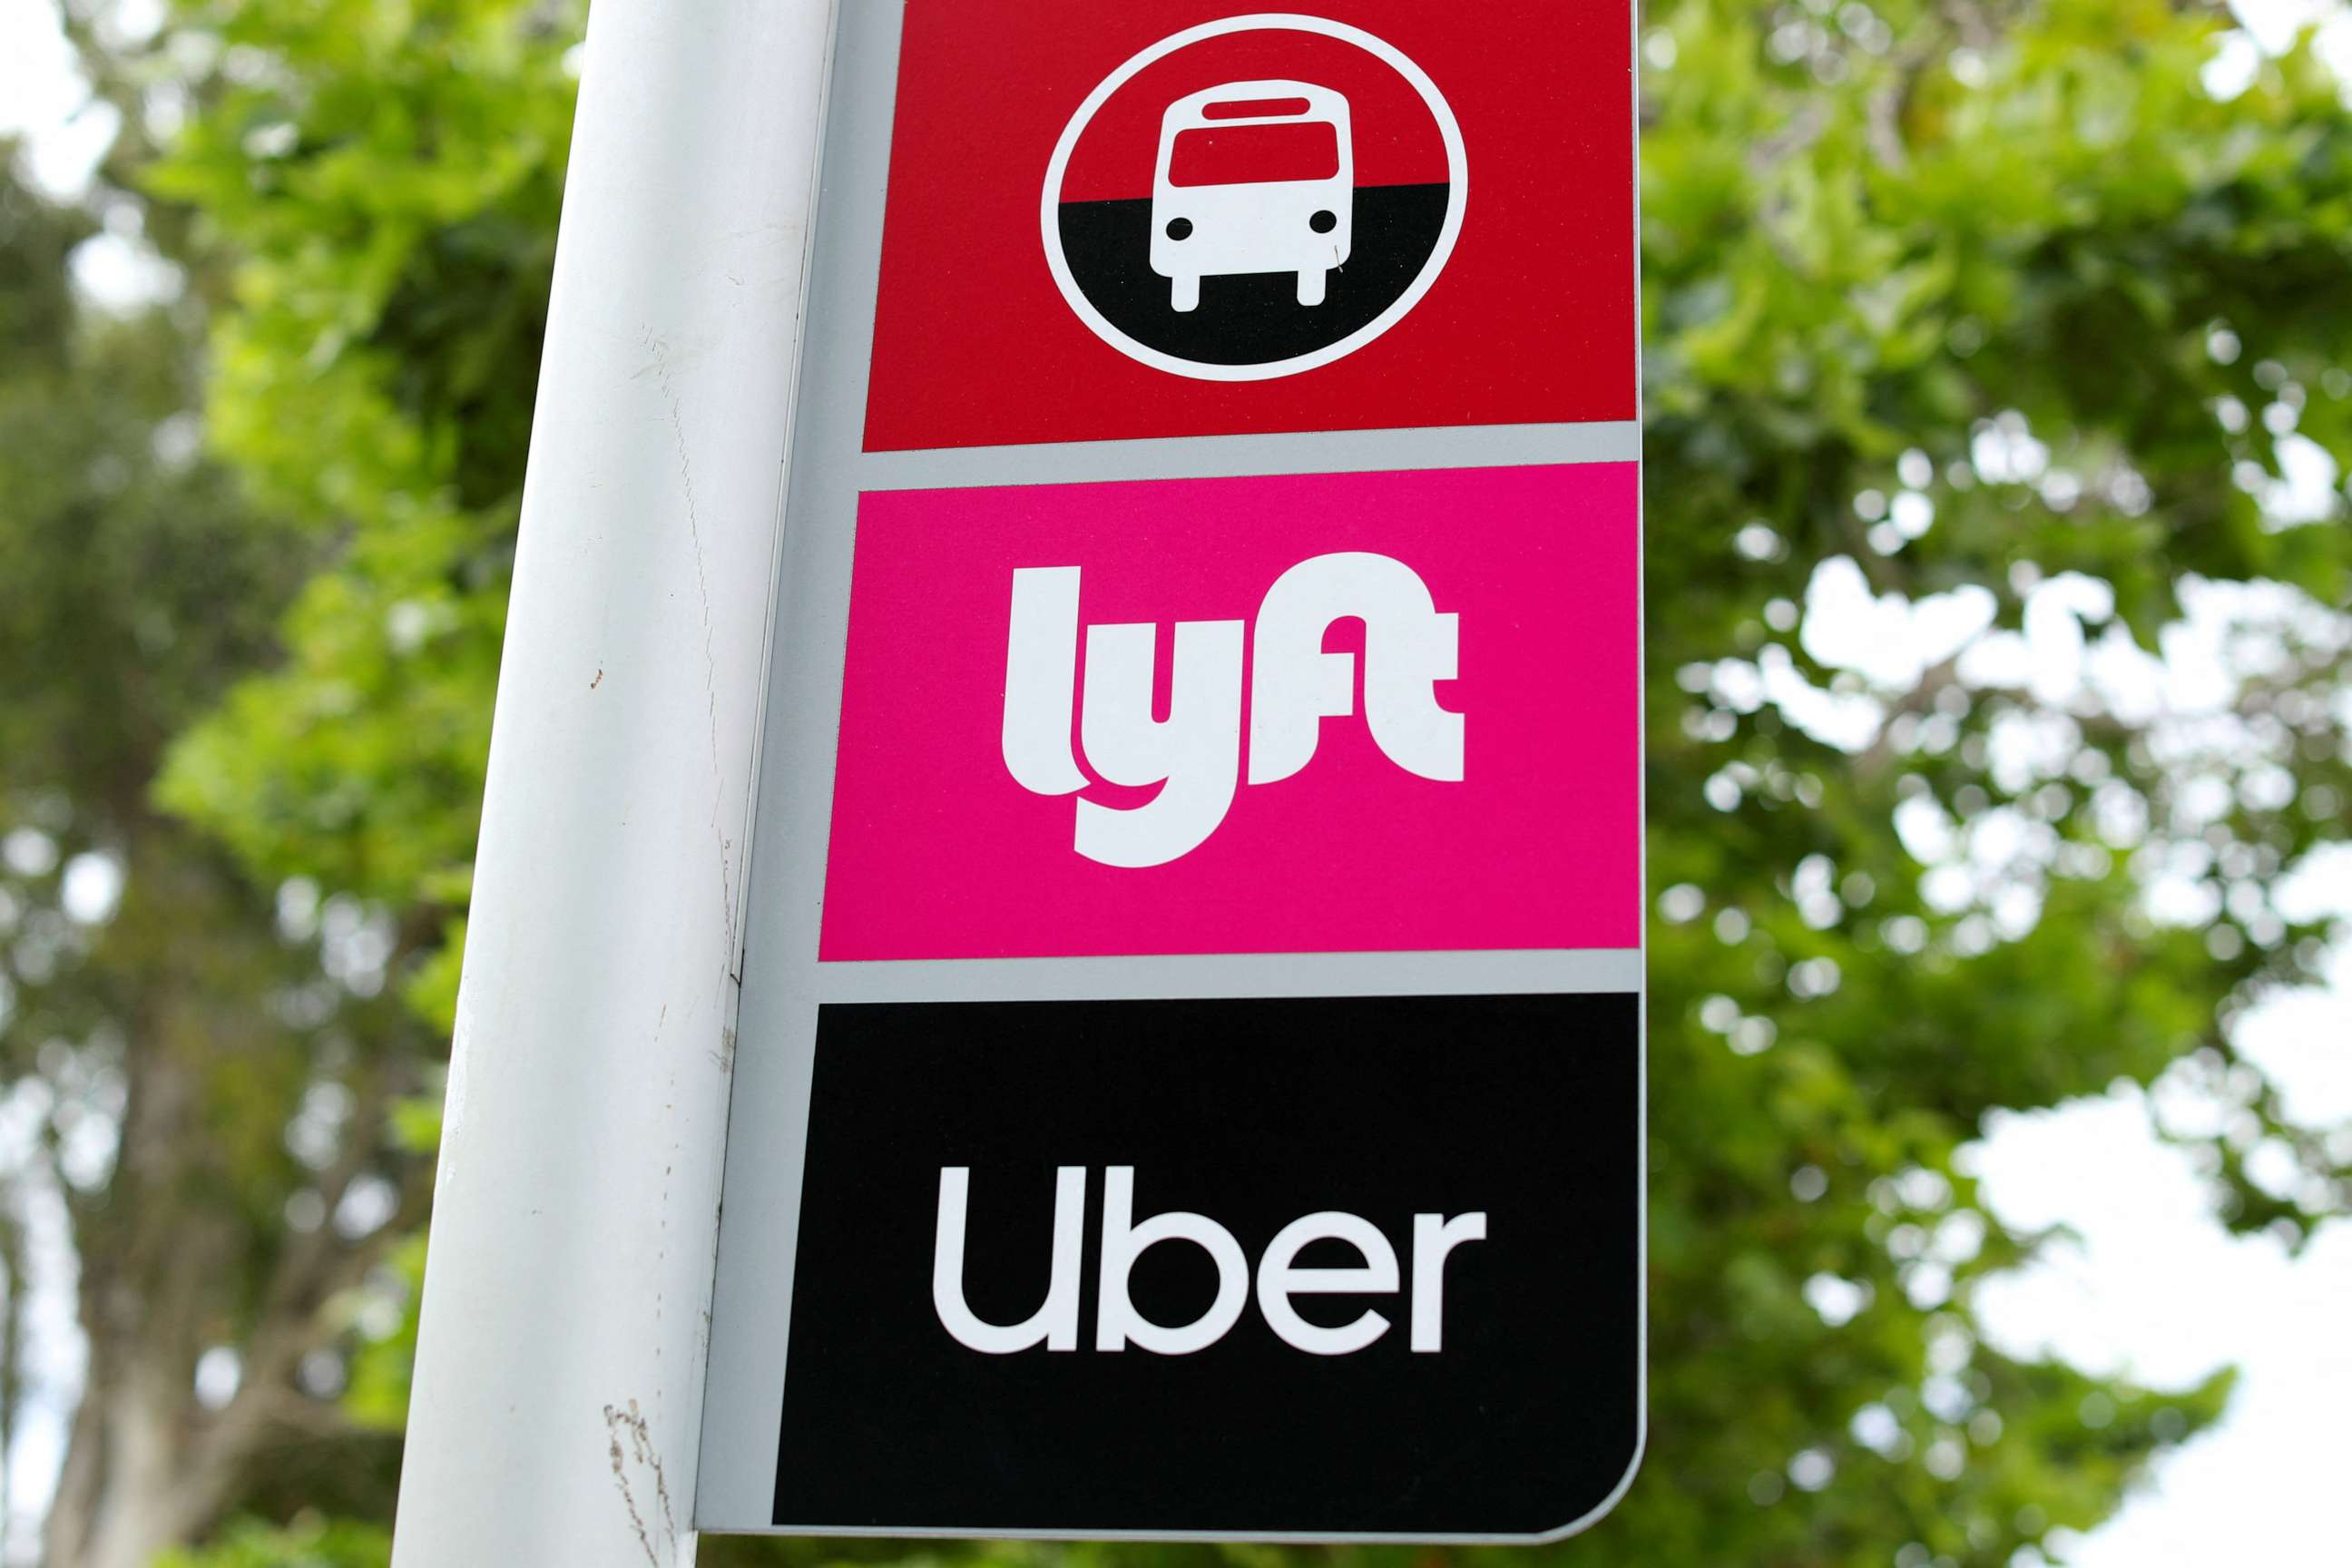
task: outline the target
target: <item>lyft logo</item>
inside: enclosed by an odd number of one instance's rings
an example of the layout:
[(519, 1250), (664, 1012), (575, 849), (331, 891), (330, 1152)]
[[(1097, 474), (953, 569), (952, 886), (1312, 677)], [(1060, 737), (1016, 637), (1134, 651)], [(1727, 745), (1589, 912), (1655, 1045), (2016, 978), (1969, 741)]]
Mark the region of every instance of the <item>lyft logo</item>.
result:
[(1100, 624), (1084, 627), (1082, 694), (1079, 566), (1014, 569), (1002, 733), (1003, 758), (1014, 781), (1039, 795), (1071, 795), (1090, 784), (1071, 741), (1098, 778), (1118, 785), (1163, 787), (1146, 804), (1122, 809), (1081, 798), (1076, 804), (1075, 849), (1106, 866), (1140, 868), (1170, 863), (1202, 845), (1227, 816), (1243, 773), (1244, 655), (1248, 645), (1247, 782), (1255, 786), (1292, 777), (1314, 758), (1323, 718), (1354, 716), (1359, 673), (1355, 654), (1324, 651), (1326, 632), (1344, 618), (1363, 622), (1363, 719), (1381, 752), (1406, 772), (1438, 782), (1464, 779), (1464, 717), (1441, 706), (1434, 687), (1458, 675), (1459, 616), (1437, 610), (1430, 590), (1410, 567), (1382, 553), (1347, 552), (1316, 555), (1280, 574), (1259, 605), (1254, 628), (1241, 620), (1182, 621), (1174, 626), (1167, 718), (1155, 717), (1158, 626), (1150, 622)]

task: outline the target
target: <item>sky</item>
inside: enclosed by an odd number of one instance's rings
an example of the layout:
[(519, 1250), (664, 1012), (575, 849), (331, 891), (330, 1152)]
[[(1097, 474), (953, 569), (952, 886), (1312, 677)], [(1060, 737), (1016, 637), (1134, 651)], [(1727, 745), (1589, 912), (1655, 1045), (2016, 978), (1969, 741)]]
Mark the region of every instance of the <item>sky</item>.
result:
[[(2210, 1194), (2184, 1153), (2152, 1138), (2146, 1096), (2133, 1089), (2046, 1112), (1996, 1117), (1979, 1163), (1990, 1207), (2013, 1226), (2069, 1226), (2080, 1239), (1989, 1289), (1979, 1302), (1987, 1337), (2012, 1352), (2047, 1349), (2088, 1370), (2123, 1372), (2158, 1388), (2188, 1387), (2227, 1363), (2240, 1367), (2240, 1383), (2221, 1426), (2166, 1458), (2148, 1489), (2069, 1557), (2080, 1568), (2211, 1568), (2220, 1564), (2315, 1564), (2342, 1552), (2347, 1537), (2345, 1412), (2352, 1407), (2352, 1225), (2340, 1219), (2320, 1229), (2297, 1258), (2272, 1237), (2231, 1237), (2210, 1217)], [(2352, 955), (2338, 952), (2328, 990), (2304, 992), (2259, 1010), (2240, 1026), (2240, 1045), (2284, 1087), (2298, 1120), (2307, 1123), (2352, 1122)]]
[[(2176, 1125), (2215, 1110), (2182, 1080), (2166, 1079), (2151, 1094), (2128, 1086), (2042, 1113), (1996, 1115), (1972, 1155), (1990, 1206), (2009, 1226), (2067, 1229), (2036, 1263), (1991, 1283), (1979, 1299), (1986, 1336), (2012, 1354), (2048, 1350), (2088, 1369), (2122, 1372), (2161, 1389), (2189, 1386), (2225, 1364), (2240, 1367), (2238, 1392), (2220, 1426), (2171, 1455), (2113, 1521), (2058, 1553), (2078, 1568), (2186, 1568), (2343, 1561), (2352, 1372), (2352, 1221), (2324, 1226), (2298, 1256), (2270, 1237), (2231, 1237), (2219, 1224), (2189, 1155), (2153, 1135), (2151, 1114)], [(36, 178), (58, 194), (82, 189), (114, 131), (108, 110), (89, 109), (47, 0), (0, 0), (0, 135), (24, 133)], [(2352, 1125), (2352, 948), (2337, 948), (2328, 986), (2271, 998), (2241, 1020), (2238, 1042), (2285, 1089), (2292, 1112), (2305, 1125)], [(54, 1237), (34, 1282), (45, 1392), (27, 1417), (9, 1465), (20, 1504), (47, 1496), (53, 1484), (80, 1352), (71, 1325), (71, 1261), (54, 1199), (36, 1194), (36, 1228)], [(1889, 658), (1917, 662), (1967, 605), (1918, 608), (1873, 604), (1833, 572), (1808, 596), (1808, 646), (1819, 658), (1851, 645), (1856, 666)], [(2263, 52), (2281, 49), (2302, 25), (2321, 25), (2326, 55), (2352, 78), (2352, 11), (2333, 0), (2238, 0), (2242, 30), (2220, 48), (2206, 79), (2217, 94), (2240, 90)], [(80, 283), (100, 299), (130, 300), (165, 284), (131, 236), (117, 234), (89, 246), (76, 264)], [(2060, 681), (2100, 677), (2100, 655), (2059, 615), (2021, 652)], [(2352, 917), (2352, 848), (2303, 878), (2305, 909)], [(2191, 635), (2180, 654), (2138, 674), (2161, 700), (2209, 680)], [(2315, 447), (2275, 504), (2289, 513), (2338, 477)], [(34, 1107), (0, 1096), (0, 1146)], [(0, 1562), (21, 1562), (31, 1542), (24, 1534), (0, 1546)]]

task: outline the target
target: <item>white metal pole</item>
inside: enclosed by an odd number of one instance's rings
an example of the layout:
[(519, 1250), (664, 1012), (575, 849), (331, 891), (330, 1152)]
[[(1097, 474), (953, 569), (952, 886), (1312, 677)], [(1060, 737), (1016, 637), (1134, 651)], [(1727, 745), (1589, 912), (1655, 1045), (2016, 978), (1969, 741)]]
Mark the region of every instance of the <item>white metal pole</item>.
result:
[(831, 0), (595, 0), (589, 27), (494, 727), (396, 1529), (395, 1568), (667, 1568), (692, 1563), (697, 1450), (730, 1074), (750, 795), (798, 342)]

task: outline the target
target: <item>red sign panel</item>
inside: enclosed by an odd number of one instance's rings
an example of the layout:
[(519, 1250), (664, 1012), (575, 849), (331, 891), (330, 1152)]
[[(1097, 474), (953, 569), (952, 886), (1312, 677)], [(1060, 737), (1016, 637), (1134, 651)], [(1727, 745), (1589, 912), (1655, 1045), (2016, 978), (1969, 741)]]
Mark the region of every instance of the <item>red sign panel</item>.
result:
[(1235, 16), (1215, 0), (1029, 0), (1015, 6), (910, 0), (902, 44), (865, 440), (871, 451), (1275, 431), (1626, 420), (1636, 416), (1633, 89), (1624, 16), (1550, 0), (1480, 0), (1475, 26), (1428, 0), (1348, 0), (1310, 16)]

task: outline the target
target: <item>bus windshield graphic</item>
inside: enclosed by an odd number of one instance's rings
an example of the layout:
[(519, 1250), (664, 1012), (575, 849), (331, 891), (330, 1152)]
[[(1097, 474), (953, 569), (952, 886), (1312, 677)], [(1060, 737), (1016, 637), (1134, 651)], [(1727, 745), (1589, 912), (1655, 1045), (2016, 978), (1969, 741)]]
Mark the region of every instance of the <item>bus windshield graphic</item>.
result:
[(1196, 310), (1203, 276), (1295, 273), (1297, 304), (1309, 309), (1325, 303), (1328, 272), (1347, 261), (1352, 246), (1354, 201), (1352, 142), (1349, 100), (1332, 89), (1297, 81), (1257, 80), (1227, 83), (1186, 95), (1171, 103), (1162, 115), (1152, 198), (1151, 271), (1170, 280), (1170, 306), (1177, 313)]
[(1233, 128), (1223, 127), (1184, 132), (1176, 138), (1171, 162), (1170, 183), (1178, 187), (1257, 183), (1328, 180), (1339, 167), (1336, 128), (1327, 123), (1263, 123)]

